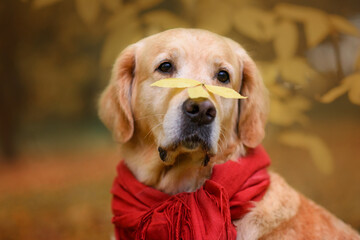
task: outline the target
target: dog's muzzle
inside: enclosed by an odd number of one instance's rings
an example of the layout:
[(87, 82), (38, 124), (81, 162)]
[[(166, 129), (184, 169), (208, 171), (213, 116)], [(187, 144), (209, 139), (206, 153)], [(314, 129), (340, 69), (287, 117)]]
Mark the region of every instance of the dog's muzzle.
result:
[(208, 99), (202, 98), (198, 98), (196, 99), (187, 99), (182, 105), (182, 111), (181, 130), (180, 139), (179, 143), (183, 146), (189, 149), (194, 149), (201, 145), (204, 150), (209, 151), (211, 147), (211, 140), (212, 124), (216, 116), (216, 109), (212, 102)]
[(180, 114), (177, 123), (178, 130), (177, 131), (177, 136), (175, 137), (170, 145), (160, 146), (158, 148), (160, 159), (166, 163), (171, 163), (170, 159), (176, 158), (179, 153), (184, 154), (188, 154), (191, 152), (200, 150), (204, 152), (203, 163), (205, 167), (209, 161), (211, 156), (217, 151), (214, 148), (214, 143), (212, 143), (214, 132), (214, 124), (217, 113), (215, 106), (209, 99), (203, 98), (197, 98), (195, 99), (187, 99), (179, 106)]

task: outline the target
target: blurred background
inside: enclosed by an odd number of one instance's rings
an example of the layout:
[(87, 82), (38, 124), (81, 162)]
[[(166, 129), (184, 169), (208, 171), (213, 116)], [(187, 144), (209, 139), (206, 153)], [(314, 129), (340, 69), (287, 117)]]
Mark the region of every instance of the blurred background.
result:
[(100, 122), (96, 113), (96, 102), (100, 92), (107, 84), (114, 59), (124, 47), (146, 36), (174, 27), (203, 28), (234, 39), (243, 45), (258, 63), (271, 96), (271, 111), (264, 144), (272, 159), (272, 169), (282, 174), (289, 183), (304, 194), (327, 208), (360, 231), (360, 3), (356, 0), (288, 0), (284, 1), (272, 0), (30, 0), (1, 0), (0, 5), (0, 235), (0, 240), (31, 239), (109, 239), (113, 232), (110, 208), (110, 189), (117, 162), (121, 159), (110, 134)]

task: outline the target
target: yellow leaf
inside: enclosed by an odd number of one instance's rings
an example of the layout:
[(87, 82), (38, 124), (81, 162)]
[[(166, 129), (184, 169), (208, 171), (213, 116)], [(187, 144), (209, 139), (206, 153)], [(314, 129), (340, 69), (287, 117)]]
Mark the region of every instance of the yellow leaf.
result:
[(301, 96), (293, 96), (290, 100), (289, 98), (287, 103), (290, 108), (299, 110), (300, 111), (305, 111), (310, 109), (311, 105), (310, 101), (306, 98)]
[(360, 105), (360, 72), (353, 74), (344, 79), (345, 81), (345, 79), (350, 82), (351, 86), (349, 90), (348, 96), (350, 101), (355, 104)]
[(276, 13), (282, 17), (302, 22), (306, 22), (307, 21), (315, 15), (322, 15), (326, 13), (324, 12), (314, 8), (307, 7), (291, 4), (285, 3), (281, 3), (276, 5), (274, 9)]
[(188, 93), (190, 98), (209, 98), (209, 96), (208, 92), (204, 89), (202, 85), (198, 86), (188, 88)]
[(257, 62), (257, 64), (260, 70), (262, 77), (263, 75), (264, 82), (266, 86), (270, 86), (274, 84), (276, 84), (276, 82), (279, 72), (278, 66), (277, 65), (273, 63), (263, 62)]
[(225, 98), (243, 99), (248, 98), (239, 94), (239, 93), (232, 89), (227, 87), (223, 87), (210, 85), (205, 85), (205, 87), (206, 89), (214, 94), (216, 94)]
[(337, 15), (330, 15), (330, 22), (333, 27), (338, 31), (343, 33), (360, 37), (360, 33), (359, 29), (350, 22), (345, 18)]
[(228, 0), (232, 5), (233, 6), (235, 7), (233, 8), (240, 8), (251, 5), (251, 4), (255, 2), (252, 0), (240, 0), (242, 1), (236, 0)]
[(276, 97), (272, 97), (270, 103), (270, 108), (271, 110), (269, 114), (269, 121), (274, 124), (282, 126), (289, 126), (295, 123), (306, 124), (308, 121), (307, 117), (303, 113), (310, 108), (310, 102), (306, 98), (299, 96), (292, 97), (288, 96), (285, 101), (282, 101)]
[(189, 24), (185, 21), (171, 12), (164, 10), (155, 10), (157, 11), (152, 11), (147, 13), (143, 15), (143, 19), (145, 23), (154, 26), (160, 26), (159, 30), (161, 31), (173, 28), (177, 28), (181, 27), (185, 28), (189, 27)]
[(269, 113), (269, 121), (274, 124), (282, 126), (289, 126), (295, 122), (295, 117), (291, 112), (287, 112), (287, 109), (284, 103), (279, 100), (275, 98), (275, 99), (272, 98), (270, 102), (270, 107), (271, 111)]
[(135, 21), (135, 22), (139, 23), (139, 21), (137, 17), (137, 14), (139, 10), (134, 4), (127, 4), (127, 5), (123, 7), (120, 9), (107, 20), (105, 24), (105, 27), (107, 31), (113, 31), (111, 30), (117, 31), (121, 28), (126, 27), (127, 24), (130, 24)]
[[(188, 91), (189, 95), (191, 98), (202, 97), (208, 97), (209, 95), (206, 90), (202, 87), (205, 86), (206, 89), (214, 94), (216, 94), (225, 98), (230, 98), (241, 99), (248, 98), (243, 96), (242, 96), (231, 88), (216, 86), (208, 85), (204, 85), (200, 82), (196, 80), (191, 79), (179, 78), (166, 78), (168, 79), (163, 79), (155, 82), (150, 85), (153, 86), (168, 88), (189, 88)], [(197, 86), (200, 85), (202, 86)]]
[(313, 47), (315, 46), (325, 39), (325, 38), (330, 32), (330, 26), (328, 18), (325, 12), (320, 10), (308, 7), (304, 7), (290, 4), (283, 3), (279, 4), (275, 7), (275, 12), (281, 16), (287, 18), (302, 22), (303, 22), (305, 29), (305, 33), (308, 47)]
[(118, 30), (112, 30), (108, 35), (105, 40), (105, 42), (102, 49), (100, 62), (103, 67), (111, 66), (114, 62), (120, 51), (130, 44), (135, 42), (139, 40), (143, 37), (141, 30), (139, 21), (135, 19), (134, 20), (125, 25), (119, 26)]
[(357, 58), (355, 62), (355, 67), (354, 65), (355, 70), (360, 70), (360, 48), (359, 48), (358, 52), (357, 55), (358, 53)]
[(198, 80), (179, 78), (169, 78), (165, 79), (162, 79), (151, 84), (151, 86), (154, 86), (168, 88), (182, 88), (193, 87), (197, 86), (201, 84), (201, 82), (197, 81)]
[(313, 47), (317, 45), (326, 38), (326, 37), (330, 32), (330, 28), (327, 16), (324, 14), (320, 14), (316, 15), (315, 15), (311, 17), (306, 21), (305, 26), (305, 31), (307, 42), (308, 47)]
[(310, 154), (315, 164), (322, 173), (326, 174), (332, 174), (334, 166), (333, 165), (333, 159), (329, 149), (323, 141), (317, 136), (297, 131), (288, 131), (281, 134), (279, 138), (279, 141), (286, 145), (303, 149), (309, 151)]
[(120, 8), (121, 4), (122, 1), (120, 0), (101, 0), (101, 1), (103, 5), (106, 9), (107, 10), (113, 12), (117, 11)]
[(232, 26), (231, 19), (232, 15), (231, 11), (231, 7), (227, 1), (223, 1), (220, 3), (216, 0), (199, 0), (197, 3), (197, 9), (195, 17), (196, 17), (196, 27), (212, 31), (221, 35), (226, 35), (230, 31)]
[(310, 67), (305, 59), (301, 58), (295, 58), (279, 62), (280, 73), (284, 80), (289, 82), (303, 86), (305, 86), (308, 84), (308, 80), (315, 74), (315, 71)]
[(78, 13), (80, 17), (86, 24), (90, 24), (94, 23), (99, 13), (99, 0), (76, 0), (76, 8)]
[(279, 85), (280, 84), (273, 84), (269, 86), (267, 86), (267, 87), (270, 93), (270, 95), (273, 95), (279, 98), (284, 98), (288, 97), (291, 93), (288, 89), (284, 87)]
[(257, 41), (266, 41), (271, 40), (274, 34), (275, 28), (274, 29), (275, 23), (275, 17), (273, 14), (257, 8), (249, 7), (244, 7), (235, 13), (234, 18), (234, 25), (236, 29), (241, 33)]
[(34, 0), (32, 4), (33, 4), (33, 8), (36, 9), (38, 9), (46, 7), (58, 2), (62, 0)]
[(350, 75), (346, 77), (342, 80), (340, 85), (330, 90), (330, 91), (320, 98), (320, 101), (324, 103), (329, 103), (333, 101), (337, 98), (344, 94), (348, 91), (348, 95), (349, 99), (352, 103), (360, 105), (360, 73), (356, 71), (356, 73)]
[(348, 90), (350, 86), (347, 84), (346, 84), (343, 83), (338, 86), (332, 89), (320, 98), (320, 101), (324, 103), (329, 103), (333, 101), (337, 98), (346, 93)]
[(141, 10), (143, 10), (150, 9), (154, 7), (163, 1), (164, 0), (136, 0), (135, 3), (137, 7)]
[(186, 10), (187, 11), (191, 11), (195, 10), (196, 6), (196, 4), (197, 0), (181, 0), (182, 5), (183, 5)]
[[(304, 18), (304, 13), (308, 13), (307, 8), (300, 6), (295, 5), (286, 3), (279, 3), (281, 4), (277, 4), (274, 9), (275, 12), (282, 17), (288, 18), (293, 20), (302, 21), (305, 17)], [(304, 9), (305, 8), (305, 11), (303, 11)]]
[(297, 49), (298, 43), (298, 33), (296, 25), (292, 22), (288, 21), (283, 21), (278, 24), (276, 28), (276, 32), (274, 42), (274, 48), (277, 55), (282, 59), (288, 59), (295, 55)]
[(160, 27), (162, 26), (156, 25), (155, 24), (153, 25), (144, 26), (144, 33), (145, 37), (147, 37), (158, 33), (164, 31), (164, 29)]

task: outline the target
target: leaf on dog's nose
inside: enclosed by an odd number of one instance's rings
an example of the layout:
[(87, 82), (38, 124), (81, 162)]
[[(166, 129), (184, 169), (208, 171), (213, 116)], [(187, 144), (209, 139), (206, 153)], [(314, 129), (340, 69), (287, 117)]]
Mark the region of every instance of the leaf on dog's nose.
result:
[(194, 87), (188, 88), (188, 93), (190, 98), (209, 98), (209, 96), (208, 92), (204, 89), (202, 85), (198, 86), (196, 86)]
[(248, 98), (241, 95), (237, 92), (234, 90), (230, 88), (217, 86), (209, 85), (205, 85), (206, 89), (214, 94), (216, 94), (225, 98), (242, 99)]
[(182, 88), (193, 87), (197, 86), (201, 84), (201, 82), (197, 81), (197, 80), (181, 78), (166, 78), (168, 79), (163, 79), (155, 82), (150, 86), (154, 86), (168, 88)]
[(248, 98), (241, 95), (234, 90), (230, 88), (217, 86), (209, 85), (204, 84), (196, 80), (191, 79), (179, 78), (168, 78), (164, 79), (154, 82), (149, 86), (154, 86), (166, 88), (188, 88), (188, 93), (190, 98), (209, 98), (209, 94), (206, 90), (210, 91), (212, 93), (220, 96), (225, 98), (242, 99)]

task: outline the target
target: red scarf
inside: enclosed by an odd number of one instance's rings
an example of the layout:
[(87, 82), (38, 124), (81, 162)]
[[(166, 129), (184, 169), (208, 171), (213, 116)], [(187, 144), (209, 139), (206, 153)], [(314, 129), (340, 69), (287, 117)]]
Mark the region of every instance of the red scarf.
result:
[(201, 188), (194, 192), (171, 195), (166, 194), (139, 182), (135, 178), (123, 162), (118, 165), (118, 176), (115, 180), (112, 189), (113, 198), (112, 205), (114, 216), (112, 221), (115, 225), (116, 239), (187, 239), (236, 239), (236, 230), (231, 221), (242, 218), (253, 206), (253, 202), (261, 200), (270, 182), (266, 167), (270, 164), (270, 160), (263, 147), (260, 146), (254, 149), (250, 149), (247, 156), (240, 158), (236, 161), (230, 161), (214, 166), (212, 176)]

